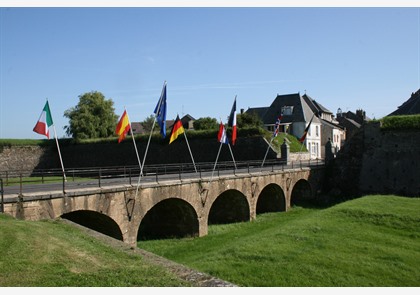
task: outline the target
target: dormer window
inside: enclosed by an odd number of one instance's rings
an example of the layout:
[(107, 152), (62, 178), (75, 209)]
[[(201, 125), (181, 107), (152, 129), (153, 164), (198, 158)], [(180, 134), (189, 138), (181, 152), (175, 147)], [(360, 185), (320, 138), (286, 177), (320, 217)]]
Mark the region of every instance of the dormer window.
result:
[(282, 107), (282, 114), (286, 116), (288, 115), (292, 115), (293, 113), (293, 106), (286, 106)]

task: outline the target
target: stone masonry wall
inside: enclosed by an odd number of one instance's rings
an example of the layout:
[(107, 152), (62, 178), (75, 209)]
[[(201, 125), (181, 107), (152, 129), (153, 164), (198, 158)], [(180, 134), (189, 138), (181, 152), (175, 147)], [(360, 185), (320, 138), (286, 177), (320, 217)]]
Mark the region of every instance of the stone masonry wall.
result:
[[(134, 166), (138, 164), (137, 158), (132, 140), (128, 139), (120, 143), (64, 144), (60, 144), (60, 149), (65, 169), (74, 168), (120, 166)], [(42, 147), (38, 146), (28, 146), (20, 147), (16, 146), (4, 147), (0, 150), (0, 171), (44, 169), (61, 168), (56, 145)], [(147, 154), (146, 165), (184, 163), (193, 164), (185, 139), (181, 137), (171, 144), (164, 142), (151, 142)], [(238, 138), (235, 146), (231, 146), (235, 161), (256, 160), (263, 160), (267, 147), (266, 141), (261, 137), (251, 137), (247, 138)], [(211, 139), (188, 139), (195, 163), (204, 162), (215, 163), (220, 144), (217, 140)], [(223, 145), (217, 162), (232, 160), (228, 145)], [(137, 141), (136, 144), (140, 158), (143, 163), (147, 142)], [(277, 154), (270, 149), (266, 159), (277, 159)]]
[(371, 123), (363, 126), (342, 149), (337, 156), (328, 166), (327, 178), (325, 190), (333, 197), (354, 197), (362, 195), (378, 193), (383, 194), (394, 194), (408, 196), (420, 196), (420, 133), (418, 130), (408, 131), (384, 131), (380, 129), (379, 123)]

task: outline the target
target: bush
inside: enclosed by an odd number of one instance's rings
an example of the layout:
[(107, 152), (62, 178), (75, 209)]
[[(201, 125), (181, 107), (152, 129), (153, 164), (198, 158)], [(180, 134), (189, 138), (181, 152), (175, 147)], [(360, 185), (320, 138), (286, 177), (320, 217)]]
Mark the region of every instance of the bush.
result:
[(420, 128), (420, 115), (404, 115), (400, 116), (388, 116), (381, 119), (381, 129), (384, 130), (419, 130)]

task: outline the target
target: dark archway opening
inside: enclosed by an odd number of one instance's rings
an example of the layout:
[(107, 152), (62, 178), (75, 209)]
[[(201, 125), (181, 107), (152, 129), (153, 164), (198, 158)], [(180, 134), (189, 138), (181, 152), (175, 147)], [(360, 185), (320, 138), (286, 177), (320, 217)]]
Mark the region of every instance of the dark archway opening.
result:
[(148, 211), (142, 220), (137, 235), (137, 241), (144, 240), (178, 238), (198, 236), (199, 232), (199, 226), (197, 214), (192, 206), (184, 200), (172, 198), (160, 202)]
[(286, 211), (286, 205), (285, 196), (283, 191), (279, 185), (275, 184), (269, 184), (262, 190), (257, 201), (256, 214), (259, 214), (271, 212), (281, 212)]
[(76, 223), (93, 230), (122, 241), (123, 239), (122, 233), (117, 223), (113, 219), (108, 216), (94, 211), (84, 210), (76, 211), (64, 214), (61, 217)]
[(291, 196), (291, 205), (294, 206), (300, 206), (304, 207), (313, 206), (315, 201), (315, 200), (312, 195), (312, 190), (310, 185), (308, 181), (303, 179), (302, 179), (297, 182), (293, 188)]
[(245, 196), (241, 192), (234, 190), (229, 190), (222, 193), (214, 202), (211, 208), (209, 213), (208, 224), (223, 224), (239, 222), (250, 221), (250, 211), (248, 203)]

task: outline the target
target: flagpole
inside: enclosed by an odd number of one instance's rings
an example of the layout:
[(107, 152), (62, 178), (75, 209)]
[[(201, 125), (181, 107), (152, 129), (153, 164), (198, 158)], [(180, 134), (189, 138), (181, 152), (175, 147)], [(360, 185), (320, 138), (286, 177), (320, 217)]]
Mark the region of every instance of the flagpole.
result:
[[(297, 161), (299, 161), (299, 160), (301, 156), (301, 154), (305, 140), (306, 140), (307, 135), (306, 133), (305, 138), (302, 142), (301, 148), (299, 153)], [(313, 115), (308, 125), (305, 129), (310, 126), (311, 122), (312, 122), (313, 118), (315, 115), (315, 113), (313, 113)], [(309, 152), (310, 154), (310, 151)]]
[(217, 163), (219, 156), (223, 143), (221, 143), (219, 148), (218, 152), (214, 166), (211, 177), (210, 182), (212, 181), (214, 173)]
[(233, 154), (231, 147), (229, 142), (228, 144), (229, 148), (233, 161), (235, 167), (235, 171), (237, 168), (236, 164)]
[(64, 180), (65, 181), (67, 181), (66, 177), (63, 163), (60, 150), (58, 141), (56, 131), (55, 126), (53, 123), (53, 127), (55, 139), (59, 155), (59, 157), (62, 169)]
[(136, 196), (140, 185), (141, 179), (141, 178), (143, 175), (143, 168), (145, 164), (146, 156), (147, 158), (147, 153), (151, 139), (152, 133), (153, 135), (154, 126), (156, 122), (156, 116), (155, 116), (152, 127), (152, 129), (151, 129), (148, 141), (146, 148), (146, 149), (143, 161), (143, 165), (141, 165), (139, 178), (136, 189)]
[[(276, 128), (272, 137), (267, 148), (266, 155), (265, 153), (264, 159), (262, 163), (261, 168), (262, 168), (264, 164), (270, 147), (273, 147), (271, 146), (272, 142), (277, 135), (278, 135), (280, 124), (279, 118), (283, 118), (281, 113), (281, 117), (279, 117), (277, 122), (276, 121)], [(277, 123), (278, 122), (278, 125)]]
[(271, 144), (274, 139), (274, 137), (272, 137), (267, 148), (263, 161), (261, 167), (262, 168), (265, 162), (269, 149), (271, 146)]
[(197, 171), (193, 156), (190, 148), (186, 134), (185, 130), (184, 133), (184, 134), (188, 148), (191, 156), (195, 171), (197, 174)]
[[(56, 129), (54, 124), (52, 124), (54, 132), (54, 135), (58, 151), (60, 161), (62, 169), (64, 179), (65, 183), (67, 181), (65, 173), (65, 171), (63, 163), (60, 149), (57, 137)], [(48, 108), (51, 116), (51, 120), (52, 120), (52, 116), (50, 108), (48, 104)], [(47, 98), (47, 103), (48, 103), (48, 99)]]
[(142, 167), (140, 158), (138, 152), (134, 137), (132, 130), (131, 122), (129, 118), (128, 113), (126, 113), (128, 120), (128, 122), (130, 126), (130, 132), (133, 142), (137, 158), (139, 165), (139, 166), (141, 173), (140, 175), (142, 175)]
[(301, 154), (303, 147), (304, 143), (306, 139), (302, 142), (302, 143), (300, 151), (298, 157), (297, 161), (299, 161), (301, 156)]
[[(136, 189), (136, 196), (140, 185), (141, 180), (141, 176), (143, 176), (143, 168), (144, 168), (148, 150), (153, 132), (156, 121), (157, 114), (155, 113), (154, 119), (150, 133), (148, 141), (146, 148), (145, 155), (143, 160), (143, 164), (141, 167), (140, 175), (139, 178)], [(160, 99), (159, 98), (158, 107), (155, 109), (159, 110), (162, 103), (164, 87), (166, 83), (166, 81), (165, 80), (163, 87)]]
[[(235, 171), (237, 169), (235, 160), (233, 154), (229, 141), (228, 143), (229, 149), (232, 157), (235, 168)], [(226, 125), (224, 126), (225, 130), (227, 130)], [(236, 95), (235, 98), (236, 100)]]

